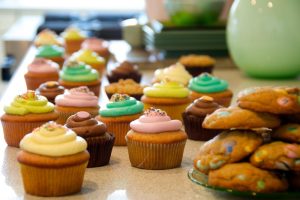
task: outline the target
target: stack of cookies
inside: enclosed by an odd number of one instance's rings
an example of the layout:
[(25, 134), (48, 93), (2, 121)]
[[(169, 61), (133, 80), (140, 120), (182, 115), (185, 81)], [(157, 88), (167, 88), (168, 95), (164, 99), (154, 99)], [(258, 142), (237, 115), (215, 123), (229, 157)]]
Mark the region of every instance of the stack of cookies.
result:
[(300, 111), (300, 92), (299, 88), (284, 87), (257, 87), (243, 90), (238, 94), (237, 105), (236, 107), (221, 108), (209, 115), (204, 120), (202, 126), (208, 129), (221, 129), (225, 130), (211, 140), (207, 142), (201, 147), (199, 152), (194, 161), (194, 169), (208, 175), (208, 185), (215, 187), (223, 188), (241, 191), (247, 191), (263, 193), (278, 192), (286, 191), (289, 188), (300, 189), (300, 123), (299, 119)]

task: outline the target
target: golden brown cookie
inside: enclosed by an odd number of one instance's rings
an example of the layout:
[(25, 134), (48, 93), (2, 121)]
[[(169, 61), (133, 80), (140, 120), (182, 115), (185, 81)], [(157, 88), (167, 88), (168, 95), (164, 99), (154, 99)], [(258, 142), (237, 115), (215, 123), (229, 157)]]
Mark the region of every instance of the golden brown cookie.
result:
[(300, 92), (299, 88), (293, 87), (252, 87), (254, 88), (249, 88), (242, 91), (238, 94), (237, 102), (240, 107), (260, 112), (267, 112), (277, 114), (287, 114), (300, 113)]
[(274, 170), (282, 170), (287, 171), (291, 170), (300, 171), (300, 145), (295, 144), (291, 144), (279, 141), (275, 141), (275, 142), (270, 143), (262, 146), (257, 149), (250, 158), (251, 163), (256, 166), (260, 168)]
[(268, 113), (258, 113), (250, 110), (244, 109), (237, 107), (230, 107), (226, 108), (222, 108), (218, 109), (211, 114), (207, 116), (206, 117), (202, 125), (204, 128), (213, 129), (228, 129), (232, 128), (239, 129), (266, 128), (274, 128), (279, 126), (280, 125), (280, 121), (279, 117), (276, 116)]
[(281, 192), (287, 190), (288, 184), (286, 180), (273, 173), (269, 171), (263, 170), (255, 167), (249, 163), (235, 163), (233, 164), (228, 164), (223, 167), (219, 169), (210, 171), (208, 178), (208, 185), (212, 186), (230, 189), (241, 191), (248, 191), (264, 193)]
[(293, 142), (300, 143), (300, 124), (293, 123), (289, 123), (279, 127), (272, 135), (273, 138), (290, 142)]
[(194, 160), (194, 168), (206, 174), (211, 170), (217, 169), (228, 163), (232, 163), (237, 162), (241, 160), (249, 155), (253, 152), (262, 144), (263, 140), (259, 135), (252, 131), (241, 131), (235, 130), (233, 131), (225, 131), (221, 133), (213, 139), (205, 143), (200, 149), (199, 153)]

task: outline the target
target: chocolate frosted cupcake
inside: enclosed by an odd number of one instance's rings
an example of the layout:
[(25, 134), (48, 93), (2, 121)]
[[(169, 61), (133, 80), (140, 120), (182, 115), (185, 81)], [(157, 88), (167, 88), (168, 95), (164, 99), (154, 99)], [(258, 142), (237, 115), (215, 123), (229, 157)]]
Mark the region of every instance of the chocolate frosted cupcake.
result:
[(87, 149), (90, 154), (89, 162), (87, 167), (97, 167), (109, 164), (109, 162), (115, 138), (113, 134), (107, 132), (107, 129), (105, 124), (91, 117), (89, 113), (84, 111), (80, 111), (73, 115), (68, 118), (66, 122), (66, 126), (74, 131), (78, 135), (82, 137), (87, 141), (88, 147)]
[(138, 69), (137, 65), (133, 65), (132, 63), (125, 61), (120, 64), (115, 69), (111, 70), (111, 72), (107, 74), (107, 77), (110, 83), (114, 82), (118, 82), (119, 79), (132, 79), (138, 83), (141, 81), (141, 74), (138, 70)]
[(187, 133), (189, 139), (196, 140), (206, 141), (214, 137), (218, 134), (219, 130), (212, 130), (206, 129), (202, 127), (202, 123), (207, 115), (212, 113), (216, 110), (221, 107), (220, 105), (215, 102), (214, 102), (213, 98), (212, 98), (208, 96), (204, 96), (200, 98), (195, 100), (194, 101), (194, 102), (187, 107), (185, 111), (182, 115), (186, 133)]
[(64, 93), (65, 88), (63, 86), (59, 85), (59, 83), (55, 81), (49, 81), (40, 85), (38, 89), (36, 91), (37, 94), (44, 96), (48, 99), (48, 101), (54, 104), (56, 102), (54, 101), (56, 96)]

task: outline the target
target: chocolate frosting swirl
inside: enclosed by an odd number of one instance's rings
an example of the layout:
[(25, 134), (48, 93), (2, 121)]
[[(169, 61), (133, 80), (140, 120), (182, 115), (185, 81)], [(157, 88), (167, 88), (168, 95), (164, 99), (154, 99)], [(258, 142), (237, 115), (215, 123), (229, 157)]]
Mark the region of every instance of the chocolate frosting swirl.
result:
[(137, 74), (141, 74), (138, 71), (138, 69), (136, 65), (134, 65), (131, 63), (127, 61), (125, 61), (121, 63), (120, 62), (119, 66), (118, 66), (114, 69), (111, 71), (112, 76), (114, 74), (119, 74), (126, 75), (134, 73)]
[(105, 134), (107, 129), (105, 124), (91, 117), (91, 116), (88, 112), (82, 111), (81, 111), (77, 113), (76, 114), (69, 117), (66, 122), (66, 127), (70, 128), (71, 129), (78, 135), (84, 138), (99, 136), (101, 136)]
[(221, 108), (221, 106), (215, 102), (214, 101), (212, 97), (207, 96), (203, 96), (203, 97), (197, 99), (191, 104), (185, 110), (188, 115), (194, 115), (200, 117), (204, 117), (207, 115), (212, 113), (219, 108)]
[(47, 99), (54, 99), (57, 95), (65, 93), (64, 92), (64, 87), (60, 85), (59, 84), (58, 82), (54, 81), (49, 81), (40, 85), (38, 89), (37, 88), (37, 93), (43, 96), (47, 97)]

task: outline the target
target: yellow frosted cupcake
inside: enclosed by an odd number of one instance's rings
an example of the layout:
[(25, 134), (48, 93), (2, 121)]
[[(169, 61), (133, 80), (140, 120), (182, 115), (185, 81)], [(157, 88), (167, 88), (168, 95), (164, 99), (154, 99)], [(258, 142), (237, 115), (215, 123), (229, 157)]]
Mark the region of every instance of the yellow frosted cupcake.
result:
[(85, 171), (89, 158), (89, 154), (87, 151), (87, 142), (70, 129), (52, 122), (48, 122), (27, 135), (21, 140), (20, 145), (21, 151), (17, 154), (17, 159), (20, 164), (21, 173), (24, 187), (26, 193), (39, 196), (61, 196), (75, 193), (80, 191), (82, 186)]
[(81, 45), (84, 40), (86, 37), (86, 35), (79, 29), (74, 27), (70, 27), (66, 29), (61, 35), (63, 37), (65, 45), (66, 53), (70, 55), (71, 54), (77, 51), (81, 48)]
[(82, 62), (86, 64), (91, 66), (91, 67), (95, 69), (100, 73), (101, 73), (104, 71), (105, 67), (105, 59), (97, 54), (97, 53), (92, 51), (88, 49), (82, 49), (84, 50), (80, 50), (72, 54), (72, 55), (70, 58), (70, 60), (75, 60), (79, 62)]
[(19, 142), (25, 135), (29, 133), (35, 128), (40, 126), (46, 122), (53, 120), (54, 121), (58, 119), (58, 114), (54, 110), (54, 106), (52, 103), (48, 102), (46, 97), (38, 95), (36, 95), (34, 91), (29, 90), (24, 94), (16, 96), (12, 102), (8, 105), (4, 107), (5, 114), (1, 115), (1, 121), (3, 129), (4, 136), (6, 143), (10, 146), (19, 147)]
[(188, 84), (190, 79), (192, 79), (192, 77), (181, 63), (177, 63), (163, 69), (159, 69), (155, 70), (154, 75), (154, 77), (152, 81), (154, 83), (160, 82), (166, 80), (180, 83), (187, 87)]
[(181, 84), (182, 83), (174, 82), (163, 82), (159, 83), (156, 83), (153, 85), (149, 87), (144, 88), (144, 94), (140, 100), (144, 103), (145, 109), (152, 107), (158, 108), (163, 110), (166, 111), (169, 116), (173, 119), (177, 119), (182, 120), (182, 114), (185, 110), (185, 108), (189, 105), (190, 101), (189, 96), (188, 98), (189, 92), (190, 91)]

